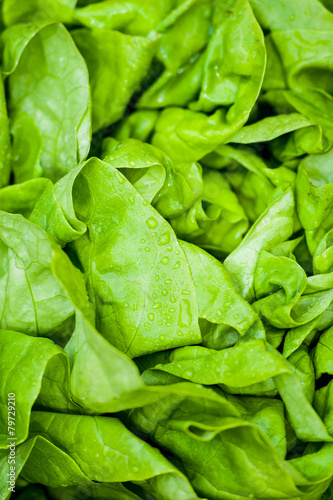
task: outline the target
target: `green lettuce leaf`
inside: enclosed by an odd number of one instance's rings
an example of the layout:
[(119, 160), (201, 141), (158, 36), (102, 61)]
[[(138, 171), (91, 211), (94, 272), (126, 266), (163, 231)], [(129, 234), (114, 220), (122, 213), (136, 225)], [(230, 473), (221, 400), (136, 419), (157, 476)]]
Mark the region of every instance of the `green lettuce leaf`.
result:
[[(45, 176), (53, 180), (57, 180), (86, 157), (90, 146), (90, 99), (88, 83), (88, 73), (83, 59), (77, 49), (70, 35), (62, 25), (52, 24), (38, 31), (26, 45), (18, 61), (16, 68), (9, 77), (10, 99), (9, 103), (10, 115), (14, 116), (20, 112), (25, 112), (30, 116), (40, 131), (43, 143), (40, 160)], [(67, 55), (61, 59), (54, 55), (60, 52)], [(30, 71), (30, 67), (34, 67), (34, 72)], [(46, 107), (45, 101), (48, 96)], [(68, 59), (71, 63), (67, 64)]]

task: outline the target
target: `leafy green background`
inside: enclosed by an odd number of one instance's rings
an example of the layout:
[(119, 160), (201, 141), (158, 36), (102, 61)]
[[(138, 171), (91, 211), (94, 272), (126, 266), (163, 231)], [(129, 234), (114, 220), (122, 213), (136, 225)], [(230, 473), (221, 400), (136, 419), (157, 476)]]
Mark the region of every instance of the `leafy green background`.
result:
[(21, 500), (75, 500), (245, 500), (330, 500), (333, 496), (333, 312), (333, 3), (329, 0), (224, 0), (103, 0), (1, 0), (0, 173), (0, 500), (8, 500), (8, 393), (16, 393), (16, 491), (12, 497)]

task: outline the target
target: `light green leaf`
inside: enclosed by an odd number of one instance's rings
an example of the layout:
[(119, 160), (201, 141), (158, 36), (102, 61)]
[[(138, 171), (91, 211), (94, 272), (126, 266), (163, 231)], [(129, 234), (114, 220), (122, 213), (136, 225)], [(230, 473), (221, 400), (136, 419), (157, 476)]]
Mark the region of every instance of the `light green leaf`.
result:
[[(10, 99), (9, 106), (11, 116), (15, 116), (19, 112), (25, 112), (31, 117), (40, 131), (43, 143), (40, 161), (46, 177), (57, 180), (84, 159), (88, 152), (90, 145), (89, 114), (90, 100), (88, 82), (88, 73), (83, 59), (76, 48), (71, 36), (62, 25), (52, 24), (41, 29), (29, 42), (23, 51), (16, 68), (9, 78)], [(63, 54), (62, 58), (57, 57), (59, 53)]]

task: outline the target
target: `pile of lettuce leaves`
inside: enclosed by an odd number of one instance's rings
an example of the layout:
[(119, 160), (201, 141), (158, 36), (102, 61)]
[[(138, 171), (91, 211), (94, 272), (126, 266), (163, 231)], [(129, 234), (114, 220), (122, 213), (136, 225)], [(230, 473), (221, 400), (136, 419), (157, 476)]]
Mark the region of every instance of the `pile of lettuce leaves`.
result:
[[(245, 500), (332, 500), (333, 488), (333, 0), (1, 0), (0, 171), (0, 499), (41, 500)], [(15, 493), (9, 490), (8, 394), (15, 394)]]

